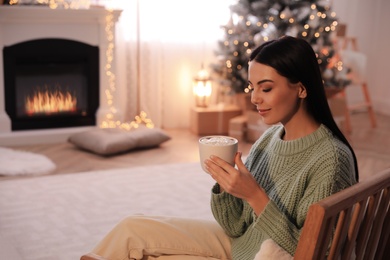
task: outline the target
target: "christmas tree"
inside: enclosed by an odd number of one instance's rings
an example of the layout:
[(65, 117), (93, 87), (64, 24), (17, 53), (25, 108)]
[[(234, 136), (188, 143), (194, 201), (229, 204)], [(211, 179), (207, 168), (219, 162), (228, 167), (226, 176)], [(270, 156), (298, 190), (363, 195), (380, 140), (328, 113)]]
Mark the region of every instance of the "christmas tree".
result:
[(218, 76), (220, 85), (224, 87), (223, 92), (235, 93), (246, 92), (247, 84), (247, 77), (248, 61), (251, 51), (256, 47), (266, 41), (278, 38), (284, 35), (288, 35), (305, 39), (310, 43), (317, 55), (324, 82), (326, 87), (343, 87), (349, 83), (347, 76), (347, 69), (343, 68), (342, 64), (336, 57), (336, 49), (333, 42), (334, 34), (336, 30), (338, 22), (335, 13), (331, 11), (331, 7), (328, 0), (238, 0), (236, 3), (230, 6), (231, 17), (227, 24), (222, 27), (224, 31), (224, 38), (218, 42), (218, 50), (216, 51), (218, 63), (212, 65), (213, 70)]

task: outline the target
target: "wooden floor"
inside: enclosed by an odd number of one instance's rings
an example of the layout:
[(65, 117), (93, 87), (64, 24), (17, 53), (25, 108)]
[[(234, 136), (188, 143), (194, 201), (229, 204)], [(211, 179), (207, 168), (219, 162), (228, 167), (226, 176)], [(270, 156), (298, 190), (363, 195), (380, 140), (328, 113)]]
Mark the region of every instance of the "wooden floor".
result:
[[(171, 129), (164, 130), (173, 138), (167, 142), (163, 144), (158, 148), (132, 151), (127, 153), (108, 157), (104, 157), (80, 150), (71, 144), (66, 143), (11, 147), (14, 149), (34, 152), (46, 155), (57, 165), (57, 169), (51, 174), (68, 174), (88, 171), (139, 166), (144, 165), (199, 161), (197, 141), (200, 138), (187, 130)], [(372, 129), (367, 113), (362, 112), (352, 115), (352, 132), (349, 138), (358, 158), (358, 162), (361, 178), (363, 179), (384, 169), (390, 167), (390, 116), (377, 115), (377, 127)], [(238, 149), (245, 155), (250, 151), (251, 143), (241, 142)], [(6, 180), (14, 177), (7, 177), (1, 176), (0, 180)], [(16, 177), (18, 178), (27, 178), (25, 177)]]

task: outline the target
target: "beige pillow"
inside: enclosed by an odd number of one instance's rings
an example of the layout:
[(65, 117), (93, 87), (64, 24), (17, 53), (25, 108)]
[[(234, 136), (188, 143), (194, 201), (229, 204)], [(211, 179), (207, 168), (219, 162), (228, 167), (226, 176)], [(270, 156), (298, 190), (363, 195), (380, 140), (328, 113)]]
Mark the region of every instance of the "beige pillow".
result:
[(159, 128), (148, 128), (142, 125), (139, 127), (128, 131), (119, 129), (105, 129), (97, 128), (74, 134), (69, 137), (68, 141), (78, 147), (100, 155), (110, 155), (132, 150), (136, 148), (145, 148), (158, 146), (162, 143), (171, 139), (172, 138)]

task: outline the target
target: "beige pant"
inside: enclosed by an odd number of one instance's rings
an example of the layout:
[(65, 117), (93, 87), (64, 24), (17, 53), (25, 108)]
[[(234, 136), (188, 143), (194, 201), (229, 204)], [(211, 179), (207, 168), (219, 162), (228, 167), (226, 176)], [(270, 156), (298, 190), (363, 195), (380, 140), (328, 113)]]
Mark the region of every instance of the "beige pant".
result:
[(184, 260), (207, 259), (231, 259), (230, 253), (231, 249), (230, 244), (230, 239), (215, 221), (211, 221), (183, 218), (147, 216), (132, 216), (124, 219), (109, 232), (93, 251), (93, 253), (111, 260), (138, 259), (148, 260), (155, 259), (162, 260), (169, 259)]

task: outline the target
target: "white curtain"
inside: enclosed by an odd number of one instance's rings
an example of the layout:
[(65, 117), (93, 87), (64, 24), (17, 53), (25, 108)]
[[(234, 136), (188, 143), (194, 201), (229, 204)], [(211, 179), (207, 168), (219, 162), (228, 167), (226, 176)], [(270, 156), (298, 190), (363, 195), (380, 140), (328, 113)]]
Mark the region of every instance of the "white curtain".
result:
[(131, 120), (143, 110), (157, 127), (174, 128), (185, 128), (189, 127), (190, 108), (193, 103), (192, 90), (192, 79), (203, 64), (207, 70), (209, 64), (216, 62), (214, 52), (217, 47), (217, 42), (223, 35), (220, 26), (226, 24), (229, 18), (229, 6), (233, 1), (221, 0), (200, 0), (194, 1), (172, 0), (114, 0), (105, 2), (107, 7), (123, 10), (116, 31), (116, 76), (117, 90), (122, 91), (117, 102), (124, 112), (123, 121)]

